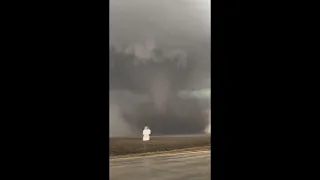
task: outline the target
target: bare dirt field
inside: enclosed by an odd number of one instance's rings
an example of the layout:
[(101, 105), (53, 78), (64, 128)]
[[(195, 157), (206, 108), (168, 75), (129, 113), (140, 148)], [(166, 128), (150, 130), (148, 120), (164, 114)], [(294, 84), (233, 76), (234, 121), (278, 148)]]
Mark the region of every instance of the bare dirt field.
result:
[(199, 136), (177, 137), (165, 137), (154, 137), (149, 141), (143, 142), (141, 138), (110, 138), (109, 144), (110, 156), (112, 156), (134, 154), (149, 152), (153, 152), (166, 151), (180, 149), (200, 147), (210, 146), (210, 136)]

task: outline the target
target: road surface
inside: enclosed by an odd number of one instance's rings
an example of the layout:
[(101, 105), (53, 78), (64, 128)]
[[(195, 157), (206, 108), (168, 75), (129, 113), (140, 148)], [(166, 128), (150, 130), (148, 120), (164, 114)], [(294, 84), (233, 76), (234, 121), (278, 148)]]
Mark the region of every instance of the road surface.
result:
[(113, 180), (209, 180), (211, 175), (210, 170), (210, 151), (201, 151), (199, 152), (190, 152), (174, 154), (163, 154), (151, 156), (143, 157), (122, 158), (116, 159), (110, 159), (110, 179)]

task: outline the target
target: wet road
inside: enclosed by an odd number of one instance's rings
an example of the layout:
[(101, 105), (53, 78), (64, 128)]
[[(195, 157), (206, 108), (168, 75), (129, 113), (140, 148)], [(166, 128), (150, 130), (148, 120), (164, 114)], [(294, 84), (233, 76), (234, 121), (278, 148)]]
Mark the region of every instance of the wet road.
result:
[(113, 180), (210, 180), (210, 151), (201, 151), (199, 152), (192, 152), (173, 154), (164, 154), (146, 157), (141, 157), (117, 159), (110, 159), (110, 179)]

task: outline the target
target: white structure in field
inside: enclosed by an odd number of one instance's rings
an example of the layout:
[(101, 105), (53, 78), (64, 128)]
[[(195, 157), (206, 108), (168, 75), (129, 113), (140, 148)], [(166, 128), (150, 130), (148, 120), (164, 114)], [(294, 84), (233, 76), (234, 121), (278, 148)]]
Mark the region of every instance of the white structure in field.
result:
[(143, 131), (143, 141), (149, 141), (150, 139), (151, 130), (146, 126), (145, 127)]

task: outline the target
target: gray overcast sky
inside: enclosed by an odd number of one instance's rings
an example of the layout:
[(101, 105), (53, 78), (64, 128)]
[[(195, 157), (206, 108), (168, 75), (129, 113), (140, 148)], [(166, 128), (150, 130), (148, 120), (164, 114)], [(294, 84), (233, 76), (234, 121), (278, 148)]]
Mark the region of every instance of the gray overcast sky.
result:
[[(181, 132), (190, 132), (198, 128), (203, 130), (207, 120), (203, 119), (203, 112), (208, 110), (208, 103), (201, 97), (197, 100), (185, 100), (179, 96), (179, 91), (190, 92), (190, 97), (198, 97), (200, 93), (210, 91), (210, 31), (210, 0), (110, 0), (110, 42), (112, 46), (116, 47), (118, 52), (110, 58), (111, 66), (110, 96), (111, 100), (111, 129), (117, 133), (129, 132), (128, 127), (135, 127), (139, 129), (142, 124), (148, 124), (156, 130), (166, 132), (180, 126)], [(199, 91), (198, 96), (192, 96), (192, 91)]]
[[(190, 51), (188, 55), (192, 54), (196, 56), (192, 61), (198, 61), (195, 66), (197, 66), (193, 76), (195, 80), (190, 85), (191, 88), (196, 88), (201, 86), (210, 87), (209, 81), (210, 75), (210, 7), (209, 0), (110, 0), (110, 36), (111, 44), (118, 46), (122, 44), (140, 44), (143, 46), (148, 41), (154, 44), (155, 47), (159, 46), (166, 47), (171, 50), (177, 48)], [(146, 56), (151, 53), (144, 52)], [(202, 83), (199, 81), (204, 81), (207, 83)]]
[(193, 41), (200, 41), (209, 42), (210, 36), (210, 8), (208, 0), (110, 0), (110, 40), (115, 43), (121, 41), (130, 41), (134, 42), (143, 40), (148, 37), (154, 38), (158, 41), (163, 41), (160, 43), (171, 43), (179, 45)]

